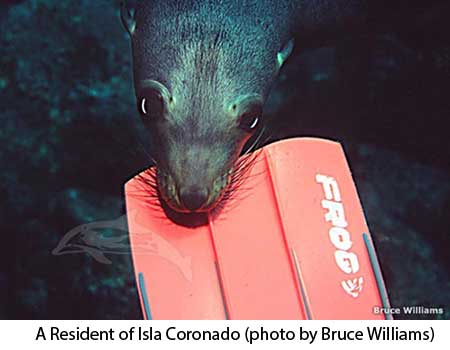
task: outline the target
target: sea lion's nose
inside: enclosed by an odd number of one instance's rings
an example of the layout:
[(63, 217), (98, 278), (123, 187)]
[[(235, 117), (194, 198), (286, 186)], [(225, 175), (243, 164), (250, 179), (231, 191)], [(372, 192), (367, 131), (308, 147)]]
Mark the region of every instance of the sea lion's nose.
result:
[(185, 188), (181, 189), (180, 194), (180, 199), (182, 203), (185, 208), (191, 211), (195, 211), (199, 209), (207, 202), (209, 193), (207, 188), (203, 187), (192, 186)]

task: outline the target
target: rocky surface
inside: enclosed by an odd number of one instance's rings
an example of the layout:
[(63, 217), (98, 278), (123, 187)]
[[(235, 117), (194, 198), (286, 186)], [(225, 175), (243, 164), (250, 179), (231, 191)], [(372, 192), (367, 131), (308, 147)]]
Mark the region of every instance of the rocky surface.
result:
[[(111, 264), (101, 264), (88, 254), (53, 256), (52, 251), (66, 232), (79, 225), (93, 221), (114, 219), (123, 216), (122, 183), (149, 163), (143, 148), (147, 144), (134, 108), (129, 43), (119, 23), (116, 1), (19, 0), (0, 2), (0, 159), (1, 227), (5, 237), (0, 276), (0, 302), (0, 318), (141, 318), (129, 255), (113, 255)], [(406, 33), (393, 28), (380, 35), (342, 40), (333, 46), (299, 52), (285, 69), (272, 95), (268, 110), (273, 138), (310, 135), (332, 138), (342, 142), (346, 150), (379, 254), (393, 306), (411, 305), (446, 306), (445, 318), (450, 318), (450, 272), (448, 218), (450, 199), (449, 151), (447, 130), (443, 126), (450, 110), (448, 50), (448, 38), (434, 35), (433, 40), (413, 39)]]
[(449, 239), (445, 232), (450, 206), (450, 186), (448, 174), (428, 166), (406, 160), (392, 152), (366, 145), (358, 145), (352, 158), (353, 171), (370, 229), (376, 244), (377, 250), (392, 304), (397, 307), (408, 305), (438, 306), (446, 309), (446, 314), (441, 316), (447, 320), (450, 316), (449, 304), (450, 280), (449, 276), (450, 258), (448, 253)]

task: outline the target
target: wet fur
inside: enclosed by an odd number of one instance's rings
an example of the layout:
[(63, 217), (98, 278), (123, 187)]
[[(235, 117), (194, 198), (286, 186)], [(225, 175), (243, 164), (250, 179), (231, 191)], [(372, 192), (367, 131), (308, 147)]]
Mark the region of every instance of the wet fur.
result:
[[(292, 37), (293, 31), (301, 29), (303, 34), (332, 29), (352, 16), (361, 6), (362, 1), (340, 0), (289, 1), (259, 0), (248, 1), (226, 0), (164, 0), (138, 1), (133, 14), (122, 10), (122, 19), (132, 39), (135, 88), (138, 99), (143, 88), (143, 80), (154, 80), (164, 85), (173, 97), (173, 102), (163, 121), (148, 122), (149, 130), (158, 169), (150, 186), (171, 206), (177, 206), (177, 190), (181, 187), (202, 184), (209, 187), (212, 201), (218, 202), (231, 198), (242, 184), (250, 166), (252, 157), (238, 158), (245, 144), (251, 136), (244, 133), (236, 127), (241, 107), (245, 108), (245, 100), (249, 95), (263, 104), (282, 63), (289, 53), (279, 56)], [(233, 111), (230, 106), (238, 106), (238, 111)]]

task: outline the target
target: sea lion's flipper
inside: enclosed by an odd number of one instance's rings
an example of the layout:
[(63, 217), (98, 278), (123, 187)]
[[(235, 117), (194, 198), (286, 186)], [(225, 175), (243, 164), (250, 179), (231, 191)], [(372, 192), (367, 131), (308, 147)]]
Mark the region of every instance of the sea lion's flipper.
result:
[(132, 36), (135, 30), (136, 26), (136, 24), (134, 16), (134, 9), (128, 6), (128, 5), (127, 1), (121, 1), (120, 6), (120, 10), (121, 20), (124, 27), (130, 35), (131, 36)]

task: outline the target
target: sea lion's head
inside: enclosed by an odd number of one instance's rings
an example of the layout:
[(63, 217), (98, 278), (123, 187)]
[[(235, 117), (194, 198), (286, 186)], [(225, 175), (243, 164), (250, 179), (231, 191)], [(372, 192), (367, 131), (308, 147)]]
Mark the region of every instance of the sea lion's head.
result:
[(211, 210), (224, 196), (231, 182), (235, 182), (245, 166), (237, 161), (246, 143), (261, 132), (263, 123), (263, 107), (270, 87), (280, 67), (292, 49), (291, 42), (283, 48), (282, 43), (273, 45), (274, 29), (255, 19), (246, 18), (235, 21), (219, 13), (209, 12), (208, 17), (201, 18), (202, 11), (193, 12), (167, 13), (167, 9), (147, 6), (144, 1), (132, 17), (127, 10), (123, 18), (132, 39), (135, 89), (138, 111), (148, 131), (152, 146), (152, 154), (157, 164), (156, 181), (159, 194), (172, 209), (179, 212), (199, 212)]

